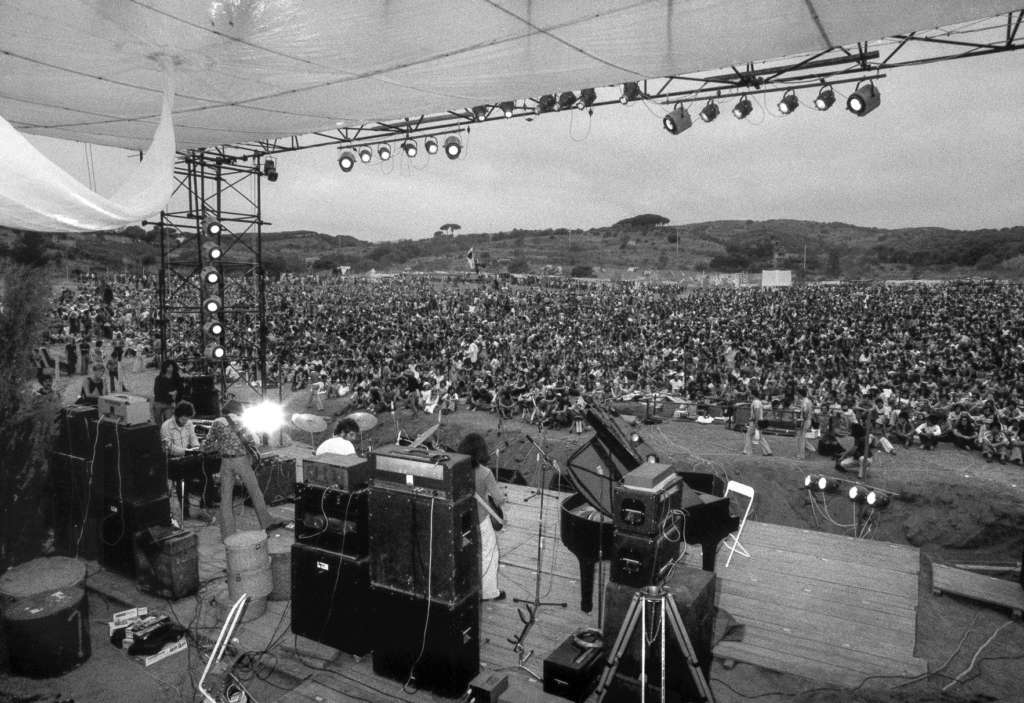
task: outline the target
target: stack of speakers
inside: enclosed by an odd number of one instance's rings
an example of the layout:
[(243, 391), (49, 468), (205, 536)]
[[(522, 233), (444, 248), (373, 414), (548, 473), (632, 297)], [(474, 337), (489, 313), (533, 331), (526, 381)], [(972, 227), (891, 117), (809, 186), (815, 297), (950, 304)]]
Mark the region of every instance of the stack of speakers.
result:
[(54, 451), (50, 459), (50, 473), (55, 533), (55, 548), (60, 555), (90, 559), (97, 559), (99, 544), (98, 529), (103, 490), (100, 480), (93, 476), (93, 457), (95, 446), (95, 428), (98, 415), (96, 406), (72, 405), (62, 409), (58, 416), (57, 439)]
[(296, 540), (291, 553), (292, 614), (292, 632), (354, 655), (364, 655), (372, 649), (371, 629), (377, 626), (372, 621), (370, 594), (370, 565), (368, 535), (368, 460), (350, 456), (323, 455), (303, 461), (303, 481), (295, 485)]
[(613, 487), (612, 501), (614, 530), (610, 581), (634, 588), (660, 584), (679, 553), (682, 542), (682, 525), (675, 525), (675, 513), (681, 506), (681, 479), (668, 464), (646, 463), (626, 474), (622, 483), (616, 483)]
[(373, 670), (379, 675), (447, 696), (461, 696), (479, 670), (479, 600), (480, 578), (479, 537), (474, 496), (475, 483), (470, 457), (390, 446), (381, 448), (372, 456), (369, 500), (371, 597), (375, 614)]

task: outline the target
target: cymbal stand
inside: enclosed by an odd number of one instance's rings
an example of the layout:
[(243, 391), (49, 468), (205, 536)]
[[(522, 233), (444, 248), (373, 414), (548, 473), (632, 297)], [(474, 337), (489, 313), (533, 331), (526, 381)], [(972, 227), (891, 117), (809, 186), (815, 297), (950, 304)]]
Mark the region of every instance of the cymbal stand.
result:
[(528, 654), (523, 643), (537, 620), (537, 614), (541, 606), (551, 606), (567, 608), (567, 602), (547, 602), (541, 600), (541, 588), (544, 541), (543, 529), (546, 491), (544, 487), (544, 482), (547, 468), (554, 465), (553, 461), (536, 443), (533, 439), (527, 436), (528, 441), (538, 450), (538, 460), (543, 457), (538, 474), (538, 488), (535, 493), (540, 495), (539, 517), (537, 524), (537, 554), (535, 568), (535, 587), (533, 600), (514, 598), (513, 603), (524, 605), (516, 611), (523, 625), (520, 632), (507, 640), (513, 646), (513, 650), (518, 656), (518, 665), (522, 668), (533, 654), (533, 649)]
[[(667, 630), (666, 621), (671, 625), (674, 637), (684, 658), (690, 677), (698, 692), (701, 701), (713, 703), (715, 699), (707, 681), (699, 667), (697, 657), (686, 631), (673, 597), (662, 586), (648, 586), (634, 593), (614, 644), (607, 658), (607, 664), (596, 689), (598, 703), (602, 702), (617, 670), (622, 657), (626, 652), (639, 620), (641, 626), (640, 679), (640, 702), (646, 703), (647, 691), (647, 649), (657, 639), (660, 643), (660, 660), (659, 697), (660, 703), (665, 703), (667, 694), (666, 687), (666, 640)], [(656, 630), (654, 640), (648, 636), (648, 606), (651, 606), (652, 616), (656, 619), (651, 623)]]

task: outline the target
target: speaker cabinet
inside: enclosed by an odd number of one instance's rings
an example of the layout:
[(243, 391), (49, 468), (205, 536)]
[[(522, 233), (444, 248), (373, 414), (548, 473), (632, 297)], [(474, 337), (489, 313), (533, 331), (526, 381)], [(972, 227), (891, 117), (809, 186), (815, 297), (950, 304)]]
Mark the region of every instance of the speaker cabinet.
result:
[(170, 513), (168, 499), (166, 495), (148, 501), (121, 502), (115, 499), (106, 499), (100, 519), (100, 545), (99, 562), (106, 568), (131, 578), (135, 577), (135, 562), (134, 551), (136, 534), (150, 527), (170, 525)]
[(256, 477), (265, 501), (269, 505), (276, 505), (293, 500), (295, 495), (296, 462), (294, 458), (288, 458), (270, 454), (266, 454), (261, 456), (261, 462), (255, 470)]
[(98, 418), (98, 408), (94, 405), (72, 405), (62, 409), (58, 415), (58, 423), (55, 450), (56, 452), (89, 459), (93, 457), (95, 434), (95, 423)]
[(66, 454), (52, 454), (49, 463), (53, 502), (55, 550), (61, 555), (94, 559), (98, 556), (99, 541), (97, 527), (103, 504), (100, 486), (93, 486), (92, 461)]
[(396, 491), (382, 490), (375, 486), (369, 492), (369, 526), (372, 582), (374, 586), (380, 586), (422, 598), (428, 597), (452, 605), (479, 591), (480, 583), (479, 529), (477, 521), (475, 499), (471, 496), (455, 502)]
[(374, 587), (371, 594), (375, 612), (373, 669), (376, 674), (404, 683), (412, 676), (416, 687), (429, 690), (443, 696), (456, 697), (463, 695), (479, 670), (479, 600), (476, 593), (450, 605)]
[(94, 468), (102, 478), (103, 494), (110, 498), (117, 498), (124, 501), (148, 501), (167, 494), (167, 462), (161, 445), (158, 426), (152, 423), (133, 425), (124, 425), (107, 420), (101, 420), (96, 423), (97, 441)]
[(291, 557), (292, 611), (292, 629), (294, 633), (354, 655), (364, 655), (372, 648), (371, 631), (380, 628), (380, 623), (374, 621), (370, 597), (369, 558), (353, 559), (334, 552), (303, 544), (293, 544)]
[[(715, 614), (714, 598), (715, 576), (712, 572), (678, 565), (663, 586), (674, 599), (702, 672), (708, 679), (712, 660), (712, 644)], [(624, 677), (623, 684), (628, 684), (630, 679), (638, 679), (641, 671), (641, 657), (645, 651), (648, 681), (660, 680), (660, 643), (643, 649), (638, 626), (620, 661), (617, 673)], [(674, 636), (669, 634), (666, 650), (666, 658), (669, 663), (666, 674), (666, 692), (669, 700), (700, 700), (699, 693), (692, 682)], [(607, 607), (604, 629), (605, 643), (614, 643), (625, 618), (626, 612), (637, 589), (615, 583), (609, 583), (606, 593)], [(606, 697), (606, 700), (638, 700), (634, 698)]]
[(613, 539), (610, 578), (612, 582), (635, 588), (660, 584), (674, 560), (678, 557), (681, 544), (676, 534), (676, 542), (663, 535), (652, 537), (616, 532)]

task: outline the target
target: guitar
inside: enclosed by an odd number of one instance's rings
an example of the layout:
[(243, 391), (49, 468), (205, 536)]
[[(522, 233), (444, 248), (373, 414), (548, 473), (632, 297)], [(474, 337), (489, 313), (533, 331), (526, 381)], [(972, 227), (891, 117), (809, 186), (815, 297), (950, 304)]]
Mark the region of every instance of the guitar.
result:
[(493, 529), (497, 532), (501, 530), (505, 524), (503, 512), (499, 506), (494, 503), (493, 499), (489, 495), (486, 502), (477, 494), (473, 494), (479, 505), (488, 513)]
[(251, 465), (254, 471), (261, 465), (262, 457), (255, 444), (252, 440), (248, 438), (229, 415), (225, 415), (225, 418), (233, 430), (249, 456), (251, 461)]

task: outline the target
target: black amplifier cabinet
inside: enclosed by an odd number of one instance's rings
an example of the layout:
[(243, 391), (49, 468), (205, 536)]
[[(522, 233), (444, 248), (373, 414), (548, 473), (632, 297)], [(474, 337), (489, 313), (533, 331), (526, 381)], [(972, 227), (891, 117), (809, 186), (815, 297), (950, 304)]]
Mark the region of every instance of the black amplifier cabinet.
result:
[[(714, 605), (716, 577), (714, 573), (680, 565), (676, 567), (663, 586), (674, 599), (701, 670), (708, 680), (713, 659), (712, 650), (714, 623), (716, 610)], [(700, 700), (674, 637), (670, 633), (667, 644), (666, 691), (668, 700), (679, 701)], [(617, 672), (628, 680), (639, 678), (641, 671), (640, 657), (646, 652), (648, 682), (660, 681), (660, 644), (645, 647), (641, 645), (638, 627), (621, 658)], [(606, 592), (607, 604), (604, 631), (605, 643), (614, 642), (625, 618), (626, 612), (637, 589), (610, 582)], [(639, 698), (612, 697), (610, 688), (605, 700), (634, 701)], [(658, 696), (647, 700), (661, 700)]]
[(479, 597), (474, 593), (451, 606), (373, 587), (374, 621), (373, 671), (378, 675), (404, 683), (412, 674), (416, 687), (429, 690), (446, 697), (457, 697), (464, 694), (479, 671)]
[(396, 491), (384, 491), (374, 486), (369, 493), (369, 524), (372, 584), (423, 598), (429, 597), (452, 605), (479, 591), (480, 585), (479, 528), (473, 496), (454, 502)]
[(662, 534), (654, 537), (616, 532), (613, 539), (610, 580), (615, 583), (637, 588), (661, 583), (672, 563), (679, 555), (681, 542), (677, 533), (675, 542)]
[(614, 525), (617, 531), (652, 537), (662, 532), (671, 511), (680, 509), (682, 480), (677, 476), (671, 475), (654, 488), (648, 488), (616, 483), (612, 488)]
[(59, 412), (57, 422), (57, 435), (55, 448), (56, 452), (84, 458), (91, 458), (94, 452), (95, 428), (95, 423), (98, 418), (98, 410), (96, 405), (71, 405), (64, 408)]
[(308, 484), (332, 487), (347, 491), (359, 490), (366, 487), (368, 483), (370, 459), (354, 455), (342, 455), (330, 453), (326, 453), (310, 458), (305, 458), (302, 462), (302, 481)]
[(368, 508), (369, 489), (352, 492), (347, 492), (326, 487), (299, 483), (296, 487), (295, 514), (295, 526), (296, 540), (300, 543), (356, 557), (369, 555)]
[(254, 471), (265, 500), (268, 505), (276, 505), (293, 500), (295, 496), (296, 462), (294, 458), (287, 458), (272, 454), (263, 454), (259, 465)]
[(372, 456), (370, 468), (370, 478), (374, 487), (409, 491), (454, 501), (473, 496), (475, 488), (474, 472), (469, 456), (454, 453), (448, 454), (424, 448), (411, 449), (396, 445), (388, 445), (375, 451)]
[(292, 608), (292, 629), (294, 633), (354, 655), (364, 655), (372, 648), (371, 631), (382, 626), (374, 620), (370, 597), (369, 558), (352, 559), (331, 551), (297, 543), (292, 546), (291, 562)]
[(91, 484), (93, 479), (92, 464), (89, 460), (62, 453), (55, 453), (50, 456), (49, 465), (52, 488), (55, 548), (60, 555), (93, 559), (97, 558), (99, 542), (97, 528), (103, 506), (101, 486)]
[(168, 497), (165, 495), (149, 501), (127, 501), (122, 503), (115, 498), (108, 498), (104, 505), (100, 520), (100, 544), (99, 562), (106, 568), (131, 578), (135, 578), (135, 561), (134, 554), (135, 538), (138, 533), (150, 527), (170, 525), (170, 513)]
[(97, 449), (94, 460), (94, 468), (102, 478), (102, 489), (105, 496), (126, 501), (145, 501), (167, 495), (167, 462), (160, 442), (159, 427), (152, 423), (126, 425), (103, 419), (95, 423), (97, 435)]
[(582, 703), (595, 688), (606, 663), (604, 644), (589, 647), (578, 645), (575, 635), (569, 637), (543, 661), (543, 690), (578, 703)]

